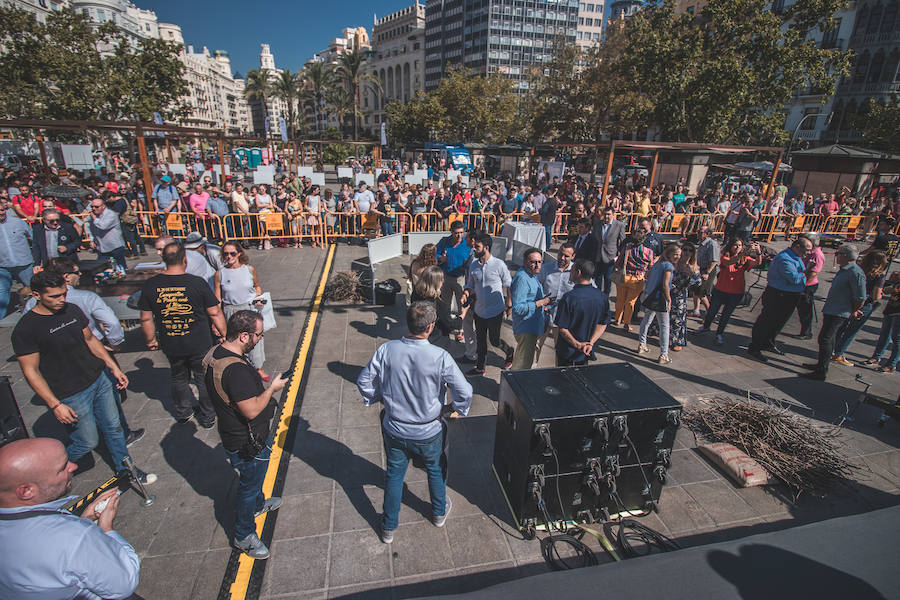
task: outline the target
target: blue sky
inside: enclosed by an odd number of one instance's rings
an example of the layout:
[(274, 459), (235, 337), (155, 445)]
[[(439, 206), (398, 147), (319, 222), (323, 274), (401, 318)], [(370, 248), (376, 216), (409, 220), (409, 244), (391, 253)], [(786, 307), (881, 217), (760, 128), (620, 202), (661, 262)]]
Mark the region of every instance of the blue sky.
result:
[(414, 0), (368, 0), (313, 1), (309, 0), (265, 2), (227, 0), (191, 2), (183, 0), (132, 0), (139, 8), (153, 10), (161, 22), (174, 23), (182, 27), (186, 44), (192, 45), (197, 49), (207, 46), (211, 50), (221, 49), (229, 52), (233, 69), (243, 73), (259, 66), (258, 56), (261, 43), (269, 43), (278, 68), (297, 70), (316, 52), (322, 49), (346, 27), (364, 26), (371, 36), (373, 10), (381, 17), (412, 4)]

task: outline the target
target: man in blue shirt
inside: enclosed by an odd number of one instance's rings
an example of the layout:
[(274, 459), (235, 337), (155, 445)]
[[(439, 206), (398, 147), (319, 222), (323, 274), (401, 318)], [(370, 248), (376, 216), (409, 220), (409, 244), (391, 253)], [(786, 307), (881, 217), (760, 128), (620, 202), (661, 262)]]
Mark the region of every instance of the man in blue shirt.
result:
[(790, 317), (796, 307), (801, 295), (806, 289), (806, 270), (803, 259), (812, 249), (812, 244), (807, 238), (798, 238), (790, 247), (776, 255), (771, 264), (768, 273), (768, 284), (762, 295), (762, 310), (752, 329), (752, 340), (748, 347), (748, 354), (763, 362), (768, 361), (761, 351), (771, 351), (780, 355), (785, 355), (775, 344), (775, 339)]
[(545, 312), (551, 301), (551, 296), (544, 293), (539, 276), (543, 261), (543, 252), (536, 248), (528, 248), (523, 255), (523, 268), (517, 272), (510, 287), (512, 300), (512, 325), (516, 343), (511, 369), (530, 369), (534, 361), (537, 339), (545, 332), (546, 326)]
[(19, 280), (25, 287), (29, 286), (33, 271), (33, 256), (31, 248), (31, 243), (33, 236), (32, 228), (26, 222), (10, 213), (8, 205), (0, 203), (0, 318), (5, 317), (9, 303), (12, 282), (14, 278)]
[(585, 258), (574, 261), (570, 275), (575, 285), (573, 289), (564, 295), (557, 309), (555, 324), (559, 329), (556, 345), (556, 366), (566, 366), (585, 365), (589, 359), (594, 359), (594, 347), (604, 332), (610, 320), (608, 295), (591, 285), (594, 274), (594, 264)]
[[(119, 504), (117, 489), (110, 490), (99, 496), (85, 508), (81, 518), (62, 508), (77, 499), (69, 494), (76, 465), (69, 461), (63, 444), (47, 437), (13, 441), (0, 449), (0, 544), (7, 549), (7, 557), (0, 565), (0, 598), (35, 599), (54, 598), (130, 598), (139, 582), (140, 559), (132, 546), (112, 528)], [(98, 512), (98, 503), (107, 501), (105, 508)]]
[(846, 243), (840, 246), (835, 255), (835, 260), (840, 268), (833, 280), (823, 308), (822, 326), (818, 338), (819, 348), (818, 363), (803, 365), (814, 370), (810, 373), (801, 374), (805, 377), (824, 381), (833, 355), (835, 339), (839, 330), (852, 318), (858, 319), (863, 316), (862, 307), (866, 298), (866, 277), (861, 268), (857, 265), (858, 251), (853, 245)]
[(449, 389), (452, 405), (451, 417), (468, 414), (472, 398), (472, 388), (449, 353), (429, 343), (428, 338), (435, 328), (436, 312), (434, 305), (428, 302), (414, 302), (407, 311), (406, 317), (409, 335), (401, 339), (388, 342), (380, 346), (357, 379), (357, 387), (367, 406), (377, 402), (383, 402), (382, 434), (386, 457), (386, 478), (380, 539), (385, 543), (391, 543), (397, 527), (405, 474), (411, 457), (420, 456), (424, 459), (431, 499), (434, 526), (440, 527), (444, 525), (451, 506), (446, 494), (446, 456), (443, 452), (445, 431), (441, 418), (446, 393)]
[(455, 221), (451, 227), (451, 235), (440, 240), (436, 248), (438, 264), (444, 272), (444, 282), (441, 292), (441, 302), (445, 303), (446, 314), (450, 313), (453, 298), (456, 299), (457, 309), (461, 311), (462, 279), (466, 273), (466, 266), (471, 256), (472, 251), (464, 237), (464, 224), (460, 221)]

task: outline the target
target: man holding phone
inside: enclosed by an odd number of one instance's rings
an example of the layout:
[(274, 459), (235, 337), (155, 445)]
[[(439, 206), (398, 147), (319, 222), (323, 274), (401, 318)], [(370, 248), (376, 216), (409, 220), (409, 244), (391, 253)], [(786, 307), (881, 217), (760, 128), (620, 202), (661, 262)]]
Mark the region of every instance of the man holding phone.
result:
[(546, 309), (552, 302), (551, 294), (544, 292), (539, 276), (543, 262), (543, 252), (536, 248), (528, 248), (523, 255), (523, 268), (518, 271), (512, 281), (510, 288), (512, 303), (512, 323), (516, 346), (513, 356), (511, 369), (515, 370), (532, 368), (538, 339), (546, 331)]

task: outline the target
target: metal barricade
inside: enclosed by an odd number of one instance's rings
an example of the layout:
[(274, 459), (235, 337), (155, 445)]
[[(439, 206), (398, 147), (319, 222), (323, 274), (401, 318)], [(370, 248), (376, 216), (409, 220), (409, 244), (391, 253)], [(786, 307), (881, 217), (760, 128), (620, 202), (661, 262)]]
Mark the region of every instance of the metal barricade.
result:
[(144, 238), (151, 239), (164, 235), (168, 235), (176, 239), (183, 239), (193, 231), (197, 231), (210, 239), (225, 239), (221, 218), (214, 215), (203, 219), (198, 219), (196, 214), (191, 212), (179, 212), (159, 213), (151, 211), (136, 211), (138, 219), (137, 224), (138, 234)]

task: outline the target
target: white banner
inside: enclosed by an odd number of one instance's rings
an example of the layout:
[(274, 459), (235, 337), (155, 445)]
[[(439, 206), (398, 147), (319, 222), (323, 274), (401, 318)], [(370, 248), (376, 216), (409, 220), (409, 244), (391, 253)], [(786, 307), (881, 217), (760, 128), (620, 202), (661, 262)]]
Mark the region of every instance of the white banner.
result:
[(375, 181), (375, 174), (370, 174), (361, 173), (356, 175), (356, 182), (357, 186), (361, 181), (367, 183), (369, 187), (374, 187)]
[(353, 179), (353, 169), (349, 167), (338, 167), (337, 169), (338, 179)]
[(168, 163), (167, 168), (168, 172), (172, 174), (176, 174), (187, 175), (187, 168), (185, 164), (177, 163)]
[(260, 165), (253, 173), (253, 184), (261, 184), (274, 185), (275, 168), (271, 165)]
[(90, 169), (94, 167), (93, 157), (90, 145), (72, 145), (62, 144), (61, 149), (65, 165), (68, 169), (85, 170)]
[(310, 181), (312, 185), (325, 186), (325, 173), (313, 172), (310, 177)]
[(297, 175), (300, 177), (305, 177), (312, 178), (313, 172), (314, 172), (314, 168), (310, 166), (297, 166)]
[[(215, 164), (212, 165), (212, 170), (216, 172), (221, 174), (221, 165)], [(225, 174), (230, 176), (231, 172), (230, 165), (226, 164), (225, 167)]]
[(415, 169), (414, 174), (417, 178), (420, 181), (425, 180), (429, 178), (427, 169)]

